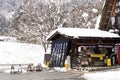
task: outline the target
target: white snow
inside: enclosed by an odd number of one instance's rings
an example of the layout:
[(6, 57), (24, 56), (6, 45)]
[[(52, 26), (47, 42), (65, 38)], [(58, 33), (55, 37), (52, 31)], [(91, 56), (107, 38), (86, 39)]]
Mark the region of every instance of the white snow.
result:
[(89, 73), (85, 73), (82, 77), (86, 78), (88, 80), (120, 80), (120, 67), (119, 69), (106, 71), (107, 72), (102, 71), (104, 72), (97, 72)]
[(13, 37), (9, 37), (11, 36), (7, 37), (9, 36), (0, 36), (0, 41), (4, 41), (9, 42), (7, 41), (12, 42), (17, 42), (17, 38)]
[(88, 17), (88, 12), (87, 14), (86, 12), (82, 14), (82, 17)]
[(99, 29), (99, 24), (101, 19), (101, 15), (100, 14), (97, 18), (96, 25), (95, 24), (95, 29)]
[(14, 12), (15, 11), (9, 12), (5, 10), (2, 10), (0, 13), (5, 16), (6, 19), (9, 20), (13, 18)]
[(110, 38), (120, 38), (118, 34), (111, 33), (106, 31), (104, 31), (97, 29), (88, 29), (74, 28), (58, 28), (58, 29), (52, 32), (47, 38), (48, 40), (53, 37), (57, 34), (65, 35), (66, 36), (70, 36), (75, 38), (84, 37), (97, 37)]
[(111, 17), (111, 22), (113, 26), (115, 22), (115, 17)]
[[(61, 67), (54, 67), (54, 70), (60, 72), (66, 72), (70, 70), (70, 68), (68, 69), (64, 68), (66, 67), (59, 68)], [(51, 72), (53, 72), (52, 70)]]
[[(3, 72), (5, 73), (10, 73), (11, 71), (12, 70), (8, 69)], [(22, 68), (22, 73), (27, 73), (27, 71), (23, 69)], [(15, 71), (16, 72), (19, 70), (16, 68)]]
[(41, 63), (43, 66), (44, 64), (43, 65), (44, 60), (44, 53), (45, 53), (43, 49), (40, 45), (32, 44), (19, 43), (15, 42), (0, 42), (0, 64), (27, 64), (32, 63), (36, 65), (36, 64)]
[(42, 0), (46, 3), (49, 4), (50, 3), (54, 3), (58, 5), (62, 5), (64, 3), (71, 2), (71, 0)]
[(93, 8), (92, 11), (93, 13), (97, 13), (99, 11), (95, 8)]
[(102, 10), (104, 8), (106, 1), (107, 0), (104, 0), (104, 5), (103, 3)]
[(6, 13), (6, 15), (5, 15), (7, 20), (8, 20), (12, 19), (14, 14), (15, 14), (14, 11), (12, 12)]

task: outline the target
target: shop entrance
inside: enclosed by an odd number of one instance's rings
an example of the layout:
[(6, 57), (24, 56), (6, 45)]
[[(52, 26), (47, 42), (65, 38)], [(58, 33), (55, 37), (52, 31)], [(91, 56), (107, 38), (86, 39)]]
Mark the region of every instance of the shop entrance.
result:
[(100, 45), (102, 44), (98, 45), (100, 44), (96, 45), (78, 45), (78, 43), (76, 48), (77, 50), (77, 55), (75, 56), (73, 56), (73, 61), (74, 59), (73, 63), (73, 67), (77, 67), (81, 66), (85, 67), (90, 66), (98, 67), (96, 66), (113, 66), (117, 64), (117, 54), (115, 50), (116, 50), (114, 45)]

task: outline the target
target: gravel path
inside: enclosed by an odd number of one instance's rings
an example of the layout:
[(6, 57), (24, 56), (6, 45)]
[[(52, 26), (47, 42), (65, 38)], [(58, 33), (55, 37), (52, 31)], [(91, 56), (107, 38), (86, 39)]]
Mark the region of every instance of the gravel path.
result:
[(71, 71), (65, 72), (59, 72), (55, 71), (51, 72), (49, 70), (45, 69), (43, 71), (39, 72), (30, 72), (22, 74), (14, 74), (4, 73), (0, 73), (0, 80), (86, 80), (80, 77), (81, 75), (81, 73), (76, 73)]

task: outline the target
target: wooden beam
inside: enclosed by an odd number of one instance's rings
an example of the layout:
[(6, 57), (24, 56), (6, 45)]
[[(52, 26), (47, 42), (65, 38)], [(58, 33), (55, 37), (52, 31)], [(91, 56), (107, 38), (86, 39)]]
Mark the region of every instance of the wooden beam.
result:
[[(116, 3), (118, 0), (106, 0), (105, 5), (102, 12), (102, 17), (100, 23), (100, 29), (104, 30), (108, 30), (111, 26), (111, 18), (110, 17), (115, 15)], [(106, 18), (106, 16), (107, 16), (107, 17)], [(106, 26), (106, 24), (107, 24), (107, 25)]]
[(113, 3), (112, 11), (111, 15), (113, 16), (115, 14), (116, 4), (117, 0), (114, 0), (114, 5)]
[[(113, 4), (111, 12), (110, 17), (113, 16), (114, 16), (115, 12), (116, 2), (118, 0), (114, 0), (114, 4)], [(111, 19), (108, 20), (107, 30), (108, 30), (110, 25)]]
[(109, 4), (109, 6), (112, 6), (114, 4)]

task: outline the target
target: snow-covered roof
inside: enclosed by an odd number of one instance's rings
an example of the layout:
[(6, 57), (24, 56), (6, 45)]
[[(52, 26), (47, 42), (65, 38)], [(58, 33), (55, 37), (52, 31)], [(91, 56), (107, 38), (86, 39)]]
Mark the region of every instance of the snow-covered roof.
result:
[(17, 38), (16, 37), (4, 36), (0, 36), (0, 41), (4, 41), (8, 42), (6, 41), (11, 42), (17, 42)]
[(112, 33), (109, 32), (96, 29), (88, 29), (74, 28), (59, 28), (55, 30), (47, 37), (47, 40), (51, 40), (52, 38), (58, 34), (59, 34), (71, 37), (75, 38), (84, 37), (95, 37), (98, 38), (96, 37), (105, 38), (120, 38), (120, 36), (118, 34)]

